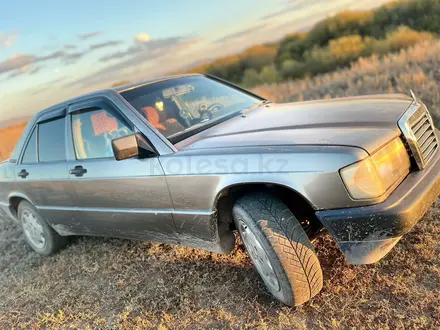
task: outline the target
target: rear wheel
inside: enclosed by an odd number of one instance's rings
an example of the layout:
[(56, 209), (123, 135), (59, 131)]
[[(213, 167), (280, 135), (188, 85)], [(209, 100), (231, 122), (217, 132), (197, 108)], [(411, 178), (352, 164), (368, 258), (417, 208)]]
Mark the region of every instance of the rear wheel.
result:
[(36, 252), (43, 255), (51, 255), (67, 245), (68, 241), (68, 237), (61, 236), (50, 227), (44, 220), (33, 205), (26, 201), (22, 201), (18, 207), (18, 217), (22, 226), (22, 227), (26, 241), (31, 248)]
[(233, 207), (233, 217), (242, 240), (250, 256), (266, 286), (273, 296), (285, 304), (291, 306), (301, 305), (317, 294), (321, 290), (323, 283), (323, 276), (319, 261), (313, 247), (306, 233), (290, 210), (278, 199), (266, 193), (253, 193), (240, 198)]

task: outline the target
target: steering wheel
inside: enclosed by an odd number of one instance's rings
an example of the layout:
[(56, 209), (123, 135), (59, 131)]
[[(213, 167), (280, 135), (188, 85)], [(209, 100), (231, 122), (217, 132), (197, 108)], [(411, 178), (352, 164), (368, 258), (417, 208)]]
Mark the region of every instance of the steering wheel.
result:
[(214, 113), (223, 108), (224, 108), (224, 105), (223, 105), (219, 103), (214, 103), (210, 105), (207, 109), (207, 111), (208, 111), (212, 113)]
[(185, 110), (180, 110), (179, 113), (180, 117), (183, 119), (187, 126), (188, 127), (192, 126), (191, 125), (191, 116), (189, 112)]
[(199, 112), (201, 117), (200, 117), (202, 121), (209, 120), (213, 118), (213, 114), (224, 107), (222, 104), (218, 103), (214, 103), (207, 107), (206, 104), (202, 103), (199, 106)]

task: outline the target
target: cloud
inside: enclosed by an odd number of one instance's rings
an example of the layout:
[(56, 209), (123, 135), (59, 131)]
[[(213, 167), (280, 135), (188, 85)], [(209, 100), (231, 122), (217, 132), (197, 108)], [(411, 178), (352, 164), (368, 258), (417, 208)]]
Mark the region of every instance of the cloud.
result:
[(141, 41), (138, 39), (136, 39), (136, 45), (128, 49), (134, 52), (141, 52), (143, 51), (154, 52), (161, 49), (165, 49), (173, 46), (181, 44), (189, 39), (188, 37), (176, 36), (177, 37), (172, 37), (157, 39), (146, 41)]
[(103, 43), (93, 44), (89, 47), (90, 50), (94, 50), (103, 48), (113, 46), (119, 45), (123, 43), (122, 41), (114, 40), (110, 41), (104, 42)]
[(86, 52), (76, 52), (74, 53), (70, 53), (66, 54), (63, 56), (63, 60), (65, 64), (72, 64), (76, 62), (77, 60), (81, 58), (85, 55), (86, 55)]
[(72, 53), (65, 53), (63, 57), (64, 63), (69, 65), (74, 63), (79, 59), (93, 51), (108, 47), (116, 46), (121, 44), (124, 42), (116, 40), (112, 40), (114, 41), (102, 42), (104, 43), (93, 44), (89, 46), (88, 50), (84, 51), (80, 51)]
[(12, 79), (12, 78), (26, 74), (33, 75), (40, 71), (43, 66), (36, 66), (32, 64), (28, 64), (16, 69), (13, 71), (8, 75), (7, 79)]
[(13, 71), (34, 63), (37, 59), (37, 57), (31, 55), (17, 54), (1, 62), (0, 63), (0, 74), (1, 74)]
[(8, 78), (12, 78), (28, 72), (34, 67), (33, 65), (37, 63), (55, 59), (65, 57), (66, 53), (63, 51), (57, 51), (44, 56), (40, 56), (21, 54), (16, 54), (9, 58), (5, 60), (0, 62), (0, 75), (6, 73), (12, 72)]
[(45, 83), (37, 88), (32, 90), (32, 95), (37, 95), (41, 93), (49, 90), (54, 85), (58, 84), (61, 82), (66, 80), (67, 78), (67, 76), (62, 76), (62, 77), (55, 79)]
[(27, 65), (13, 71), (8, 77), (8, 79), (10, 79), (27, 73), (31, 71), (32, 70), (32, 66), (31, 65)]
[(256, 30), (259, 30), (268, 26), (267, 22), (262, 24), (259, 24), (251, 27), (231, 34), (229, 34), (218, 39), (214, 40), (214, 43), (221, 43), (235, 39), (236, 39), (255, 33)]
[[(306, 8), (306, 7), (311, 5), (311, 3), (307, 0), (297, 0), (293, 1), (289, 1), (287, 6), (280, 10), (272, 13), (270, 13), (260, 18), (263, 20), (268, 20), (282, 15), (287, 14), (291, 11), (296, 10), (300, 10)], [(314, 0), (314, 4), (322, 2), (326, 2), (329, 0)], [(289, 3), (293, 3), (294, 4), (290, 5), (289, 4)]]
[(95, 32), (91, 32), (83, 34), (78, 35), (78, 38), (82, 40), (85, 40), (102, 35), (104, 33), (101, 31), (97, 31)]
[(115, 52), (100, 59), (101, 62), (106, 62), (111, 60), (124, 59), (124, 60), (117, 62), (89, 75), (73, 81), (69, 82), (64, 86), (69, 87), (76, 86), (87, 87), (93, 85), (100, 84), (104, 81), (114, 79), (124, 70), (137, 69), (142, 64), (155, 59), (172, 54), (175, 54), (178, 50), (187, 47), (199, 40), (185, 36), (177, 36), (175, 37), (171, 37), (159, 39), (155, 39), (140, 41), (139, 38), (135, 38), (133, 45), (129, 47), (124, 51)]
[(100, 62), (105, 62), (116, 59), (121, 59), (130, 56), (134, 56), (140, 53), (145, 52), (150, 54), (144, 54), (140, 57), (144, 57), (150, 59), (157, 57), (157, 53), (162, 50), (166, 50), (170, 48), (188, 41), (187, 37), (178, 36), (159, 39), (155, 39), (139, 38), (139, 34), (135, 39), (134, 44), (128, 48), (124, 51), (119, 51), (100, 58)]
[(18, 37), (18, 32), (16, 31), (14, 31), (10, 33), (1, 33), (0, 31), (0, 47), (9, 48), (11, 48)]
[(43, 67), (44, 66), (38, 66), (33, 69), (29, 71), (29, 75), (33, 75), (40, 71)]
[(39, 57), (36, 57), (36, 61), (38, 62), (43, 61), (55, 59), (64, 57), (66, 56), (66, 52), (62, 51), (56, 51), (48, 55)]
[(149, 42), (151, 39), (151, 37), (146, 33), (141, 33), (137, 35), (135, 39), (137, 43), (138, 42), (145, 43), (145, 42)]
[(119, 51), (103, 57), (98, 60), (101, 62), (105, 62), (116, 59), (122, 59), (122, 58), (127, 56), (133, 53), (131, 52), (127, 50), (128, 51)]
[[(89, 52), (104, 48), (122, 44), (122, 41), (114, 40), (96, 44), (93, 44), (85, 51), (70, 52), (66, 51), (76, 49), (76, 45), (64, 45), (62, 50), (58, 50), (43, 56), (24, 54), (16, 54), (0, 62), (0, 74), (10, 73), (7, 79), (16, 77), (28, 72), (26, 69), (27, 67), (41, 62), (58, 59), (62, 60), (66, 64), (73, 64), (79, 59), (88, 54)], [(32, 73), (38, 72), (36, 71)]]
[[(61, 59), (66, 64), (73, 64), (79, 59), (88, 54), (88, 52), (103, 48), (122, 44), (122, 41), (115, 41), (117, 40), (91, 45), (87, 51), (69, 52), (65, 50), (59, 50), (42, 56), (23, 54), (16, 54), (9, 58), (0, 62), (0, 74), (13, 72), (8, 77), (8, 79), (27, 73), (25, 70), (26, 67), (37, 63), (57, 59)], [(62, 49), (76, 49), (76, 46), (72, 45), (65, 45)]]

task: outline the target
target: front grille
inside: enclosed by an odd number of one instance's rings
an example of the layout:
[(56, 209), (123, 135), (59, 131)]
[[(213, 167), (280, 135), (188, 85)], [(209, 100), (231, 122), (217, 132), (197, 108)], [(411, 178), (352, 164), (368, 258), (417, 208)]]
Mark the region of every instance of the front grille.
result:
[(426, 111), (412, 126), (411, 128), (418, 144), (422, 159), (427, 164), (431, 158), (434, 154), (438, 146), (437, 141), (433, 127)]
[(424, 168), (434, 156), (438, 148), (438, 143), (432, 119), (425, 105), (416, 103), (414, 103), (412, 107), (405, 113), (399, 121), (399, 125), (407, 140), (412, 153), (417, 164), (420, 169)]

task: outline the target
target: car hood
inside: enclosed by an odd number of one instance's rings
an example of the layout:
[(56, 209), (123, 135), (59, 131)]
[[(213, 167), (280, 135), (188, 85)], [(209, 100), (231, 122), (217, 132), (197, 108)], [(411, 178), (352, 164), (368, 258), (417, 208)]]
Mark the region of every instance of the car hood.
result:
[(328, 145), (351, 146), (359, 147), (371, 153), (387, 142), (401, 134), (397, 124), (398, 120), (412, 102), (411, 98), (402, 94), (388, 94), (304, 102), (280, 104), (271, 104), (247, 111), (241, 115), (214, 126), (180, 142), (175, 146), (179, 149), (228, 148), (250, 146), (301, 145)]

